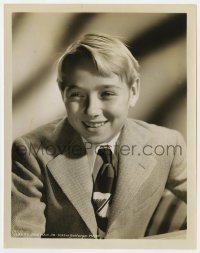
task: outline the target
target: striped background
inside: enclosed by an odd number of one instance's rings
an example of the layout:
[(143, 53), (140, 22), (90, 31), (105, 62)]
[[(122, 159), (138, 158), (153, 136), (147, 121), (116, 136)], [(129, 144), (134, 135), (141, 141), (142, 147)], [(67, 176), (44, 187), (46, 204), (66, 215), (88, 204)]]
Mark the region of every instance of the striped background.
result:
[[(93, 32), (99, 32), (111, 34), (121, 37), (128, 45), (131, 51), (138, 60), (141, 66), (141, 95), (139, 101), (134, 109), (130, 111), (130, 117), (135, 117), (143, 120), (179, 130), (186, 139), (186, 95), (187, 91), (186, 60), (186, 26), (187, 18), (185, 14), (155, 13), (18, 13), (13, 14), (12, 32), (13, 40), (13, 49), (12, 53), (13, 61), (13, 139), (37, 127), (65, 114), (64, 106), (61, 100), (61, 96), (57, 87), (56, 78), (56, 64), (58, 59), (70, 42), (77, 38), (84, 33)], [(186, 214), (186, 205), (182, 202), (176, 199), (167, 191), (163, 197), (157, 210), (151, 221), (146, 235), (151, 235), (176, 230), (184, 226)]]
[(101, 32), (119, 36), (124, 39), (135, 56), (139, 60), (141, 67), (141, 95), (139, 101), (134, 109), (130, 112), (130, 116), (176, 129), (177, 129), (186, 137), (186, 14), (138, 13), (51, 13), (14, 13), (13, 18), (13, 135), (14, 138), (58, 117), (64, 114), (65, 110), (56, 83), (56, 64), (59, 57), (70, 43), (84, 33), (93, 32)]

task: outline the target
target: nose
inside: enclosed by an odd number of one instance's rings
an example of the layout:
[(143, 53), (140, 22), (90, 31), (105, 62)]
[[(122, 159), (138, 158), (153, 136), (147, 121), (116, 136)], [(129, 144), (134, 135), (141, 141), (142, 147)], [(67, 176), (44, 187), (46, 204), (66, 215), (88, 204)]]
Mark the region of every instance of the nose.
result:
[(101, 113), (101, 102), (98, 98), (98, 97), (94, 95), (90, 95), (92, 96), (89, 96), (87, 100), (86, 105), (85, 111), (87, 115), (93, 118), (99, 116)]

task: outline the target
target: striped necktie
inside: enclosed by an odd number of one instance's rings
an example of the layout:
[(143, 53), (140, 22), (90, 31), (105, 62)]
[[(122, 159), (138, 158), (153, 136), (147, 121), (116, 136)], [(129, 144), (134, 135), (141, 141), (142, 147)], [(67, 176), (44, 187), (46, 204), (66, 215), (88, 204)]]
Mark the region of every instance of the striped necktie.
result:
[(108, 221), (108, 212), (111, 199), (115, 184), (116, 174), (114, 166), (113, 168), (112, 157), (112, 152), (109, 147), (110, 146), (100, 146), (100, 147), (97, 154), (101, 158), (103, 163), (101, 166), (94, 182), (94, 186), (92, 200), (93, 205), (96, 217), (98, 229), (98, 235), (100, 238), (104, 238), (106, 232)]

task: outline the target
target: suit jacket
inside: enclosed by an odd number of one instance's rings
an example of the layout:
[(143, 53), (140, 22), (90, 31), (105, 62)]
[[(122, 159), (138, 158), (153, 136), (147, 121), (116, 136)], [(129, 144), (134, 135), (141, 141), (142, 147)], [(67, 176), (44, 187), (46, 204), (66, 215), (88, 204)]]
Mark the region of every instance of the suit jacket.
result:
[[(69, 124), (66, 117), (44, 126), (16, 140), (13, 145), (12, 154), (12, 237), (41, 237), (96, 238), (97, 226), (93, 207), (91, 202), (93, 183), (85, 148), (81, 138)], [(185, 145), (182, 137), (177, 131), (153, 125), (137, 120), (127, 119), (119, 137), (118, 154), (118, 174), (115, 192), (110, 209), (106, 238), (123, 238), (127, 239), (143, 237), (149, 222), (161, 198), (165, 188), (169, 189), (182, 200), (186, 201), (186, 166)]]

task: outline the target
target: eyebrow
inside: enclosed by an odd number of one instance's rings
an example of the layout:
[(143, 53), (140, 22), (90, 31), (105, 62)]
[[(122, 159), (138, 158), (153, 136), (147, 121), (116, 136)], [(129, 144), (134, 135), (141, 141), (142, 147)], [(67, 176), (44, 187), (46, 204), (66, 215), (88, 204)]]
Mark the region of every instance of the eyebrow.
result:
[(104, 85), (101, 85), (101, 87), (106, 88), (110, 89), (108, 88), (113, 88), (120, 89), (120, 87), (113, 84), (102, 84)]
[(81, 88), (75, 85), (71, 84), (66, 86), (67, 90), (68, 91), (69, 91), (76, 88)]
[[(99, 86), (99, 89), (103, 88), (107, 89), (112, 88), (120, 89), (120, 87), (116, 86), (113, 84), (103, 84)], [(74, 84), (71, 84), (66, 86), (68, 92), (69, 91), (70, 91), (74, 89), (82, 89), (82, 87), (80, 87)]]

